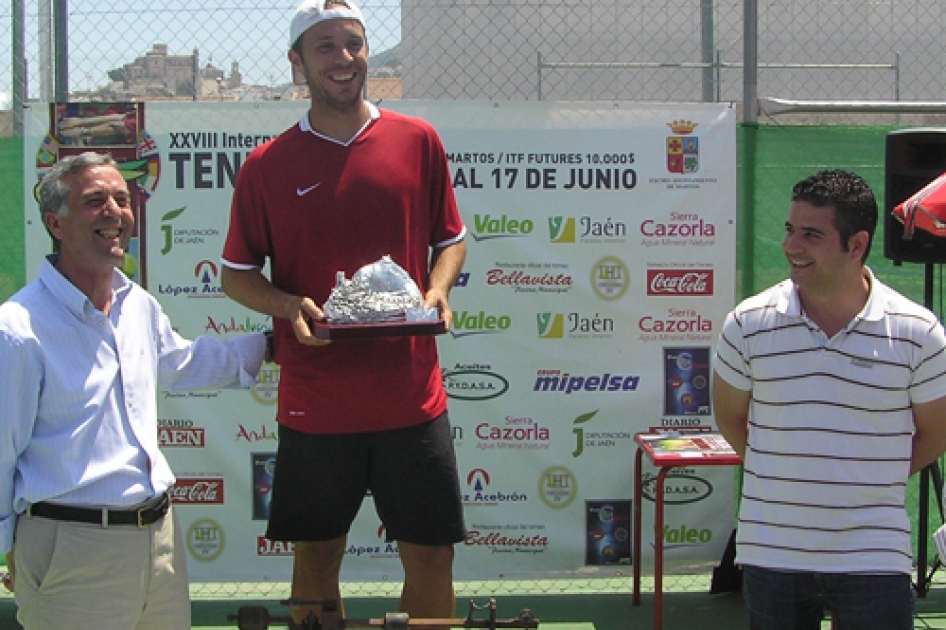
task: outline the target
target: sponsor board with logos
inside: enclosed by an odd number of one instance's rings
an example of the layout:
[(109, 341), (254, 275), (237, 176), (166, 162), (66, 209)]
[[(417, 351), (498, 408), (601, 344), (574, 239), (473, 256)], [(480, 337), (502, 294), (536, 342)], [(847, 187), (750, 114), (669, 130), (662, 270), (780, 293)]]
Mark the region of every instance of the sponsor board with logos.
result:
[[(626, 516), (631, 513), (634, 434), (641, 431), (713, 430), (708, 361), (720, 327), (735, 298), (735, 111), (726, 104), (684, 105), (521, 103), (450, 103), (391, 101), (383, 106), (430, 121), (443, 139), (456, 196), (468, 231), (468, 259), (451, 295), (453, 327), (439, 339), (443, 383), (448, 399), (469, 536), (457, 546), (457, 579), (625, 574), (630, 558)], [(256, 146), (297, 122), (308, 106), (303, 102), (150, 104), (139, 105), (146, 132), (139, 144), (150, 170), (141, 179), (140, 233), (131, 247), (138, 276), (161, 303), (182, 336), (233, 336), (270, 329), (270, 318), (242, 308), (223, 294), (218, 277), (233, 184), (244, 158)], [(244, 391), (160, 392), (158, 440), (179, 479), (172, 493), (181, 518), (194, 581), (289, 580), (293, 545), (264, 538), (279, 438), (275, 417), (280, 375), (279, 366), (264, 366), (255, 387)], [(702, 564), (719, 559), (733, 524), (733, 475), (725, 469), (682, 469), (667, 477), (666, 561), (670, 565)], [(367, 495), (346, 547), (345, 579), (373, 581), (399, 578), (398, 543), (390, 541)], [(55, 158), (43, 112), (28, 112), (26, 145)], [(33, 278), (49, 240), (39, 223), (27, 225), (27, 275)], [(644, 510), (652, 510), (652, 471), (647, 471)], [(40, 161), (27, 149), (27, 169), (36, 169)]]

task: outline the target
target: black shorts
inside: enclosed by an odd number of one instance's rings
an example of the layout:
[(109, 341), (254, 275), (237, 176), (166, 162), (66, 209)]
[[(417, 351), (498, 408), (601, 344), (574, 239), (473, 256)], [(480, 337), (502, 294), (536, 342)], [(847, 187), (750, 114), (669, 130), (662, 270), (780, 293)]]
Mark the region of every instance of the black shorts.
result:
[(444, 414), (433, 421), (401, 429), (369, 433), (332, 435), (303, 433), (280, 425), (278, 431), (279, 443), (273, 481), (267, 539), (279, 541), (326, 541), (346, 536), (369, 489), (386, 532), (386, 539), (430, 546), (447, 545), (462, 541), (466, 535), (452, 434), (448, 416)]

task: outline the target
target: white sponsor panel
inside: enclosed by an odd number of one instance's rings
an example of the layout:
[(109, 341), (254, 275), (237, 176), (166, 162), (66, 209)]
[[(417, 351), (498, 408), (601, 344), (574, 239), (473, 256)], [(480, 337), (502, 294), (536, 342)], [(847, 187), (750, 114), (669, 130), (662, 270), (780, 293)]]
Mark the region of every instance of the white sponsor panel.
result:
[[(448, 393), (469, 537), (457, 546), (456, 579), (628, 575), (634, 433), (654, 427), (685, 428), (714, 425), (705, 390), (705, 358), (735, 297), (736, 183), (735, 110), (726, 104), (691, 105), (511, 103), (389, 101), (382, 106), (426, 119), (439, 131), (448, 154), (456, 197), (469, 232), (467, 264), (451, 296), (455, 327), (439, 339), (444, 382)], [(243, 308), (222, 294), (218, 280), (235, 174), (250, 150), (294, 124), (306, 112), (306, 102), (271, 103), (146, 103), (142, 112), (150, 168), (135, 254), (147, 284), (183, 336), (229, 336), (269, 329), (270, 318)], [(159, 435), (164, 452), (183, 481), (174, 494), (192, 558), (190, 574), (195, 581), (289, 580), (293, 545), (266, 540), (265, 527), (278, 434), (274, 418), (280, 370), (269, 365), (252, 391), (161, 392)], [(733, 470), (689, 467), (669, 476), (664, 538), (668, 567), (718, 562), (733, 525)], [(357, 581), (400, 579), (396, 542), (389, 541), (368, 496), (349, 536), (343, 579)], [(37, 152), (58, 146), (47, 139), (48, 112), (35, 109), (27, 114), (26, 173), (37, 173)], [(32, 202), (27, 204), (27, 276), (33, 277), (50, 244)], [(652, 468), (646, 466), (644, 570), (651, 566)], [(32, 200), (34, 178), (23, 193)]]

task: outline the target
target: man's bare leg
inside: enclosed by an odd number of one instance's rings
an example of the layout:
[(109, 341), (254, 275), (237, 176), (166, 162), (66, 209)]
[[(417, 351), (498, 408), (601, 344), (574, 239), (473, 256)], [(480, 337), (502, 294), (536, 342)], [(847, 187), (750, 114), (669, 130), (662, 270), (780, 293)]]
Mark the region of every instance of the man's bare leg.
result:
[[(307, 542), (296, 542), (291, 592), (293, 598), (308, 600), (318, 599), (320, 600), (333, 599), (337, 601), (339, 615), (344, 615), (339, 583), (341, 567), (345, 552), (346, 536), (329, 541)], [(292, 617), (296, 623), (302, 623), (310, 611), (314, 611), (321, 623), (322, 619), (321, 606), (305, 606), (292, 610)]]
[(408, 613), (411, 618), (454, 618), (456, 605), (453, 578), (454, 547), (450, 545), (444, 546), (425, 546), (398, 541), (399, 553), (406, 574), (400, 604), (400, 610)]

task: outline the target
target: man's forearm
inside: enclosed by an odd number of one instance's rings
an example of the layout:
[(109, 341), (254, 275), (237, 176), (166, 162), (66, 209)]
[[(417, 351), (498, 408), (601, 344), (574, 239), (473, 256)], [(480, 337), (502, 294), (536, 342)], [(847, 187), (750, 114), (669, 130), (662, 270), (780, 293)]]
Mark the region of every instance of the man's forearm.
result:
[(428, 284), (428, 290), (436, 289), (442, 291), (445, 295), (449, 293), (460, 274), (465, 260), (467, 247), (465, 241), (461, 241), (432, 252), (431, 267)]

